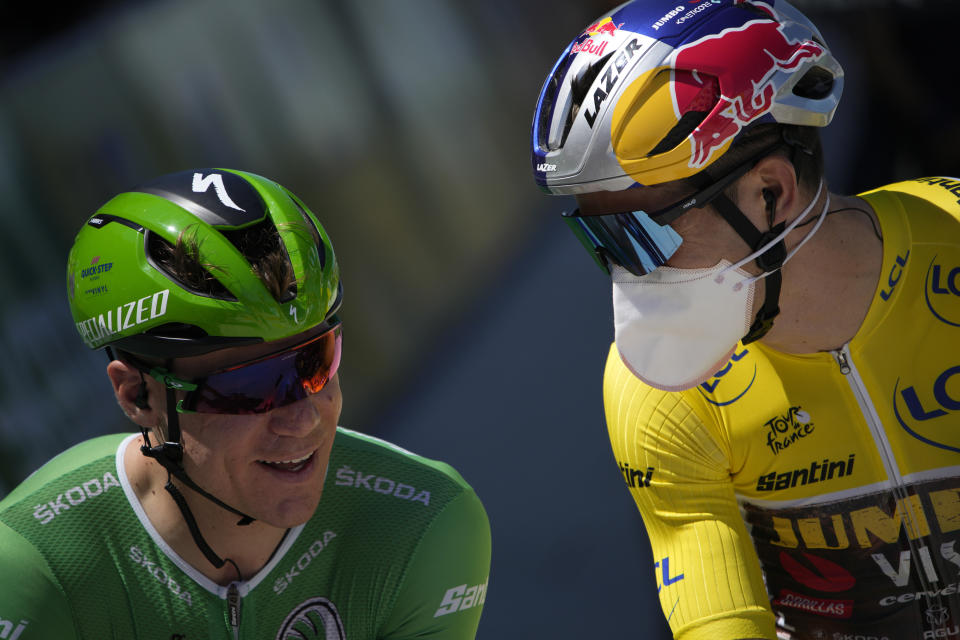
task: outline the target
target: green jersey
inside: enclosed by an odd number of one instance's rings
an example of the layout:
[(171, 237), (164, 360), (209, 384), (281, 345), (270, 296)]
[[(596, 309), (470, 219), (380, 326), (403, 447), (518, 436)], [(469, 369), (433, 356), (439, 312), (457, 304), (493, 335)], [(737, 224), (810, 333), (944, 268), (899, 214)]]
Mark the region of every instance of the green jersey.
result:
[(104, 436), (82, 443), (51, 460), (0, 502), (0, 640), (108, 640), (325, 639), (474, 638), (486, 592), (490, 559), (490, 528), (484, 508), (470, 486), (448, 465), (420, 457), (384, 441), (338, 428), (320, 506), (308, 523), (290, 529), (266, 566), (248, 580), (221, 586), (211, 581), (177, 555), (159, 535), (146, 516), (127, 479), (122, 460), (131, 435)]

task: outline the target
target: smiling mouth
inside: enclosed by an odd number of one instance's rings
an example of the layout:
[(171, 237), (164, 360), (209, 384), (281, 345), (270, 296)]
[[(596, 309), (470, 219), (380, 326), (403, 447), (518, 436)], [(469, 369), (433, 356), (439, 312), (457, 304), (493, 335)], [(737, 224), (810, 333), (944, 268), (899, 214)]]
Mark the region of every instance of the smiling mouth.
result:
[(311, 460), (315, 453), (316, 452), (310, 452), (309, 454), (297, 459), (281, 461), (274, 461), (258, 460), (257, 462), (274, 469), (290, 472), (295, 472), (299, 471), (307, 465)]

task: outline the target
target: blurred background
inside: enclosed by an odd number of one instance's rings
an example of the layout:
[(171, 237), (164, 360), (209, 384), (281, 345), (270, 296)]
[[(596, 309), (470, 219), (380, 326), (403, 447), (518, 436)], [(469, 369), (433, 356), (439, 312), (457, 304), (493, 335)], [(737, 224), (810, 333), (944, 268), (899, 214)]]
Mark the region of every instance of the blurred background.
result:
[[(612, 334), (608, 282), (557, 218), (568, 201), (542, 195), (532, 182), (528, 146), (532, 112), (542, 81), (570, 39), (618, 3), (599, 0), (359, 0), (103, 1), (46, 7), (44, 3), (5, 3), (0, 33), (0, 349), (0, 497), (54, 454), (90, 436), (133, 429), (115, 405), (104, 371), (106, 357), (83, 348), (68, 314), (64, 270), (68, 248), (81, 223), (112, 195), (160, 174), (191, 168), (224, 166), (257, 172), (288, 186), (318, 214), (335, 243), (345, 282), (344, 424), (456, 466), (484, 499), (493, 526), (494, 556), (488, 598), (478, 637), (666, 638), (649, 544), (607, 444), (601, 397), (601, 372)], [(902, 178), (956, 173), (960, 136), (953, 83), (944, 80), (960, 7), (950, 0), (795, 0), (820, 27), (847, 74), (845, 94), (834, 123), (825, 133), (829, 180), (836, 191), (857, 192)]]

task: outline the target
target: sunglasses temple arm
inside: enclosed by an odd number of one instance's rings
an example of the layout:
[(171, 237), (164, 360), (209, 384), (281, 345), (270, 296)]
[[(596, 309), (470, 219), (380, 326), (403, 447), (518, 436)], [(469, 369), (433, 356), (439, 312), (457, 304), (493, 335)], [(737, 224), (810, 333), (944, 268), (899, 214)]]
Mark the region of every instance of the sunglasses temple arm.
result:
[(594, 260), (598, 267), (600, 267), (606, 274), (610, 274), (609, 266), (598, 250), (597, 243), (593, 241), (586, 231), (578, 217), (568, 216), (563, 216), (563, 220)]

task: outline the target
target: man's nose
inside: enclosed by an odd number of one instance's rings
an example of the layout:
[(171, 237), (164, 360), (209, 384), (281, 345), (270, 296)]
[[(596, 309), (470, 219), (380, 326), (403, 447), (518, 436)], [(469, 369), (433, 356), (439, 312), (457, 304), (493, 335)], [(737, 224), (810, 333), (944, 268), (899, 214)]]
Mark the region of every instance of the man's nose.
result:
[(316, 428), (318, 422), (328, 418), (329, 411), (324, 411), (324, 408), (333, 404), (332, 394), (325, 388), (319, 392), (285, 406), (277, 408), (269, 412), (269, 429), (277, 434), (297, 437), (305, 435)]

